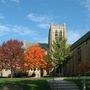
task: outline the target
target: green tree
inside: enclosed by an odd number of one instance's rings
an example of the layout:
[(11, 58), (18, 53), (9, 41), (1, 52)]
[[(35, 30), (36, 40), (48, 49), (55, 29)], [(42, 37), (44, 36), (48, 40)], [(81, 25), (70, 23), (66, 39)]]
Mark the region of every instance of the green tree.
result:
[(51, 56), (53, 65), (54, 67), (58, 67), (59, 69), (59, 76), (61, 71), (61, 74), (63, 74), (63, 68), (64, 66), (70, 58), (71, 56), (70, 46), (68, 44), (67, 46), (66, 40), (61, 38), (61, 37), (58, 38), (57, 36), (53, 42), (51, 49), (49, 51), (49, 55)]
[(46, 67), (47, 73), (49, 75), (51, 70), (53, 66), (52, 64), (52, 60), (48, 52), (47, 53), (44, 58), (44, 60), (45, 60), (47, 64), (47, 69)]

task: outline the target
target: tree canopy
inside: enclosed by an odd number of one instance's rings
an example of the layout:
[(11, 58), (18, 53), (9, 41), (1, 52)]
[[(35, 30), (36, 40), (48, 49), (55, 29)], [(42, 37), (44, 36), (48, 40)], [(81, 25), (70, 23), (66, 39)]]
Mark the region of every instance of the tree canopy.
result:
[(51, 58), (53, 66), (56, 67), (63, 68), (63, 67), (67, 62), (70, 58), (71, 56), (70, 46), (68, 44), (67, 46), (66, 40), (60, 37), (59, 38), (57, 37), (56, 36), (55, 40), (54, 40), (50, 50), (49, 51), (49, 55)]
[(55, 40), (53, 42), (52, 47), (49, 53), (50, 53), (51, 57), (52, 57), (53, 61), (56, 65), (60, 65), (66, 63), (64, 62), (68, 62), (67, 61), (70, 57), (71, 56), (70, 47), (71, 46), (67, 45), (66, 40), (61, 38), (55, 38)]
[(47, 64), (44, 59), (45, 55), (45, 50), (43, 49), (38, 45), (34, 45), (30, 47), (29, 47), (24, 54), (24, 66), (28, 68), (28, 69), (33, 68), (45, 68)]
[(0, 62), (2, 62), (1, 65), (3, 69), (10, 69), (11, 71), (11, 75), (12, 77), (12, 72), (16, 70), (18, 68), (20, 68), (20, 62), (23, 58), (24, 51), (23, 47), (22, 49), (23, 43), (16, 40), (10, 40), (8, 41), (3, 43), (1, 47), (0, 48)]

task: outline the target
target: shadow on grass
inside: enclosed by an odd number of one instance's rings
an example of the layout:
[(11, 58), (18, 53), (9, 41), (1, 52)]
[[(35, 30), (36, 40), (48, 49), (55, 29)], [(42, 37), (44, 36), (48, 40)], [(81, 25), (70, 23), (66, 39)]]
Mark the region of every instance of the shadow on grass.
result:
[[(50, 90), (50, 88), (48, 82), (45, 80), (22, 80), (18, 81), (20, 80), (16, 81), (12, 81), (14, 80), (10, 81), (8, 79), (8, 81), (1, 83), (0, 84), (0, 88), (1, 86), (0, 90)], [(6, 88), (8, 89), (5, 89)]]

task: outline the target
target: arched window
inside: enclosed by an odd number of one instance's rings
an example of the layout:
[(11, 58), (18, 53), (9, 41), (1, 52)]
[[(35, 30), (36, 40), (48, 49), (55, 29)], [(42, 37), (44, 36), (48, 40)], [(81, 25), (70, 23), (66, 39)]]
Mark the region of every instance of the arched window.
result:
[(62, 31), (60, 29), (59, 36), (61, 39), (62, 37)]
[(58, 36), (58, 33), (56, 29), (55, 34), (55, 38), (59, 37)]

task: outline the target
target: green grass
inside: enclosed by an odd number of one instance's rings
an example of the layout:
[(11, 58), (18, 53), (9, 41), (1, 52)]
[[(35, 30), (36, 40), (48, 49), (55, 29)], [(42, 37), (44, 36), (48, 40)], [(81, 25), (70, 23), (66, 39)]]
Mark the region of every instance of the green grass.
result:
[(84, 77), (66, 77), (65, 80), (73, 81), (73, 82), (77, 84), (78, 87), (79, 85), (80, 90), (83, 90), (83, 80), (85, 80), (86, 84), (86, 90), (90, 90), (90, 76), (84, 76), (86, 77), (82, 76)]
[(16, 85), (21, 87), (25, 90), (50, 90), (50, 88), (48, 84), (47, 79), (37, 79), (23, 78), (11, 78), (13, 79), (9, 78), (0, 78), (0, 87), (2, 87), (6, 85)]

